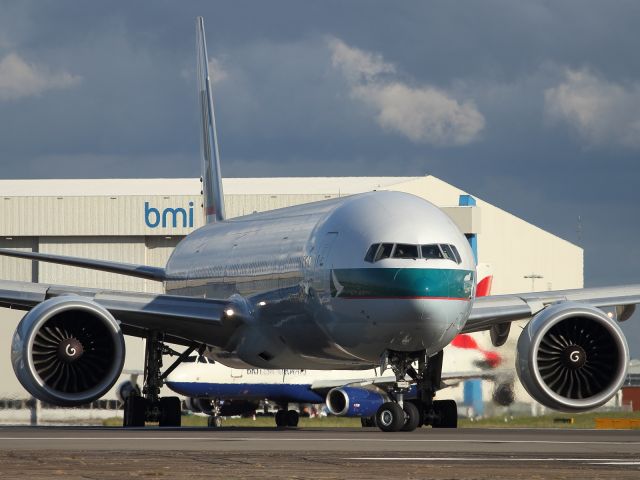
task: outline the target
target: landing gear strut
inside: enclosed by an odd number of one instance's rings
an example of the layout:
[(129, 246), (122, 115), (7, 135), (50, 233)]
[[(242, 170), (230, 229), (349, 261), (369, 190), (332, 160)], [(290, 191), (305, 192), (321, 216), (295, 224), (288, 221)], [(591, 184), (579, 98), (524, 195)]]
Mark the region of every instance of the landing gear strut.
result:
[[(398, 431), (412, 431), (422, 425), (430, 425), (435, 428), (457, 428), (457, 406), (454, 400), (433, 401), (436, 391), (440, 389), (442, 368), (443, 352), (441, 351), (430, 359), (425, 353), (411, 354), (394, 352), (389, 354), (387, 359), (396, 377), (395, 385), (389, 393), (393, 400), (385, 403), (378, 409), (375, 419), (377, 425), (381, 430), (389, 432)], [(407, 375), (416, 383), (416, 399), (405, 400), (405, 395), (410, 392), (410, 384)], [(417, 371), (412, 365), (417, 360)]]
[[(123, 427), (144, 427), (145, 422), (157, 422), (162, 427), (179, 427), (181, 423), (181, 403), (179, 397), (160, 397), (160, 391), (166, 377), (196, 349), (198, 345), (193, 345), (180, 354), (171, 349), (164, 344), (162, 335), (156, 331), (150, 331), (146, 339), (144, 378), (144, 384), (141, 396), (134, 393), (125, 399)], [(161, 371), (163, 354), (178, 355), (178, 359), (163, 373)], [(202, 346), (199, 351), (201, 355), (204, 349)]]

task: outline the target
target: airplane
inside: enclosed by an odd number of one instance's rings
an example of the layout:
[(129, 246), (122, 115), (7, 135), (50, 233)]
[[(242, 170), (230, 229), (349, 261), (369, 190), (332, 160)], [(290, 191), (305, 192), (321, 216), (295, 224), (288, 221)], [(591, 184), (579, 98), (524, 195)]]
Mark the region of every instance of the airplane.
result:
[[(204, 357), (194, 355), (178, 366), (166, 379), (166, 385), (175, 392), (186, 397), (185, 403), (188, 410), (208, 415), (208, 425), (212, 427), (222, 426), (222, 417), (254, 414), (262, 401), (275, 402), (279, 407), (274, 417), (277, 427), (294, 427), (298, 425), (299, 413), (295, 410), (286, 410), (289, 404), (324, 404), (331, 415), (361, 418), (362, 426), (375, 426), (375, 412), (389, 398), (384, 388), (396, 382), (393, 373), (388, 370), (379, 374), (377, 368), (370, 372), (359, 370), (343, 370), (339, 371), (294, 369), (231, 369)], [(443, 372), (442, 379), (449, 387), (468, 379), (489, 379), (494, 381), (493, 401), (503, 406), (513, 403), (513, 370), (496, 370), (503, 360), (499, 353), (482, 349), (470, 334), (459, 334), (448, 347), (448, 356), (454, 357), (458, 366), (462, 362), (468, 367), (483, 369), (464, 372)], [(489, 266), (484, 264), (477, 267), (478, 278), (482, 278), (476, 291), (476, 297), (489, 295), (493, 276), (487, 273)], [(119, 387), (124, 393), (118, 395), (123, 398), (137, 387), (134, 380), (123, 383)], [(405, 401), (415, 401), (415, 390), (412, 399), (410, 394), (405, 395)]]
[[(207, 224), (185, 237), (175, 248), (165, 268), (40, 253), (2, 250), (1, 255), (117, 273), (162, 282), (166, 294), (106, 290), (0, 280), (0, 306), (27, 310), (12, 339), (11, 356), (14, 372), (25, 389), (36, 398), (55, 405), (74, 406), (97, 400), (114, 385), (122, 370), (125, 354), (124, 335), (146, 338), (143, 394), (129, 396), (124, 406), (124, 427), (144, 426), (146, 421), (157, 421), (162, 426), (180, 426), (180, 400), (176, 397), (160, 397), (160, 389), (170, 372), (194, 352), (234, 368), (350, 370), (391, 367), (395, 380), (387, 389), (388, 399), (376, 410), (376, 423), (383, 432), (414, 430), (419, 424), (448, 429), (457, 426), (457, 405), (451, 400), (433, 400), (442, 383), (443, 350), (458, 334), (489, 330), (494, 347), (507, 341), (512, 320), (529, 320), (518, 339), (516, 369), (522, 384), (534, 399), (552, 409), (577, 412), (596, 408), (609, 400), (623, 384), (629, 361), (629, 348), (618, 322), (628, 319), (640, 301), (640, 285), (538, 292), (476, 298), (476, 262), (465, 236), (444, 212), (426, 200), (403, 192), (376, 191), (228, 219), (225, 215), (215, 118), (203, 18), (196, 18), (198, 92), (201, 112), (204, 212)], [(162, 370), (162, 354), (173, 351), (168, 343), (186, 347), (171, 366)], [(416, 402), (404, 402), (404, 396), (415, 388)], [(613, 307), (618, 315), (611, 319), (600, 307)]]

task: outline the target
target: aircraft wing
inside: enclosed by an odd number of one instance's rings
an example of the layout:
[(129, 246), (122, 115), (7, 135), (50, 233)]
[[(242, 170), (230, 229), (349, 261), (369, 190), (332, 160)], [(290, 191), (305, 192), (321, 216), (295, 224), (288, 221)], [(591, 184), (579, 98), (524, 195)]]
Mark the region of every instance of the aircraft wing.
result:
[(615, 307), (619, 322), (626, 320), (635, 312), (635, 305), (640, 303), (640, 284), (631, 285), (539, 292), (479, 297), (475, 299), (471, 314), (461, 333), (468, 333), (491, 329), (493, 325), (506, 324), (518, 320), (527, 320), (551, 304), (565, 302), (574, 302), (585, 303), (597, 308), (610, 307)]
[(48, 254), (43, 253), (19, 251), (8, 249), (0, 249), (0, 255), (59, 264), (115, 273), (158, 281), (162, 281), (166, 279), (165, 270), (161, 268), (148, 266), (100, 260), (96, 260), (76, 257)]
[(124, 334), (145, 337), (149, 329), (165, 332), (167, 342), (189, 345), (202, 342), (209, 345), (224, 346), (241, 320), (236, 314), (230, 318), (224, 315), (225, 309), (231, 307), (228, 301), (159, 294), (115, 291), (0, 280), (0, 307), (22, 310), (29, 310), (44, 301), (56, 297), (70, 295), (89, 299), (106, 308), (121, 325)]

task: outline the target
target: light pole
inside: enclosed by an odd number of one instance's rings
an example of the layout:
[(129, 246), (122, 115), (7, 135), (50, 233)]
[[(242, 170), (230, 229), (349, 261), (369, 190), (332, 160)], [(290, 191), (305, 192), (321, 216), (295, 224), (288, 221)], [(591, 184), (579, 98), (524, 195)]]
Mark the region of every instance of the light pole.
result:
[(532, 285), (531, 290), (532, 292), (535, 291), (535, 280), (544, 278), (543, 276), (535, 273), (530, 273), (532, 274), (526, 275), (522, 278), (529, 279), (531, 279)]

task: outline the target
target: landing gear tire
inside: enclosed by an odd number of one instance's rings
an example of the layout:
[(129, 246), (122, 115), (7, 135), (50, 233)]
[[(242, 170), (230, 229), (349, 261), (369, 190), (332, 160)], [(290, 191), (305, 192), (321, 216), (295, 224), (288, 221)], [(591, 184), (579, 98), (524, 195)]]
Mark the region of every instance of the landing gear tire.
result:
[(293, 410), (289, 410), (286, 414), (286, 426), (291, 427), (297, 427), (299, 422), (299, 414), (297, 411)]
[(405, 416), (405, 420), (403, 425), (400, 430), (410, 432), (408, 431), (413, 431), (419, 426), (421, 422), (421, 418), (420, 413), (417, 406), (413, 403), (409, 401), (405, 401), (403, 404), (403, 408)]
[(375, 416), (371, 416), (373, 417), (361, 417), (361, 424), (363, 428), (374, 427), (378, 426), (376, 424)]
[(160, 400), (160, 410), (159, 427), (181, 427), (181, 403), (179, 397), (162, 397)]
[(287, 426), (287, 412), (284, 410), (278, 410), (275, 415), (275, 420), (276, 426), (280, 428), (283, 427)]
[(396, 432), (401, 430), (405, 422), (405, 415), (403, 410), (396, 402), (386, 402), (380, 406), (376, 414), (376, 423), (381, 430), (387, 432)]
[(433, 408), (435, 415), (433, 423), (433, 428), (457, 428), (457, 406), (454, 400), (433, 401)]
[(222, 425), (222, 421), (220, 416), (214, 415), (216, 416), (210, 416), (208, 419), (208, 427), (215, 428), (220, 428)]
[(136, 395), (130, 395), (125, 399), (124, 406), (124, 410), (123, 427), (145, 427), (146, 407), (146, 401), (143, 397)]

